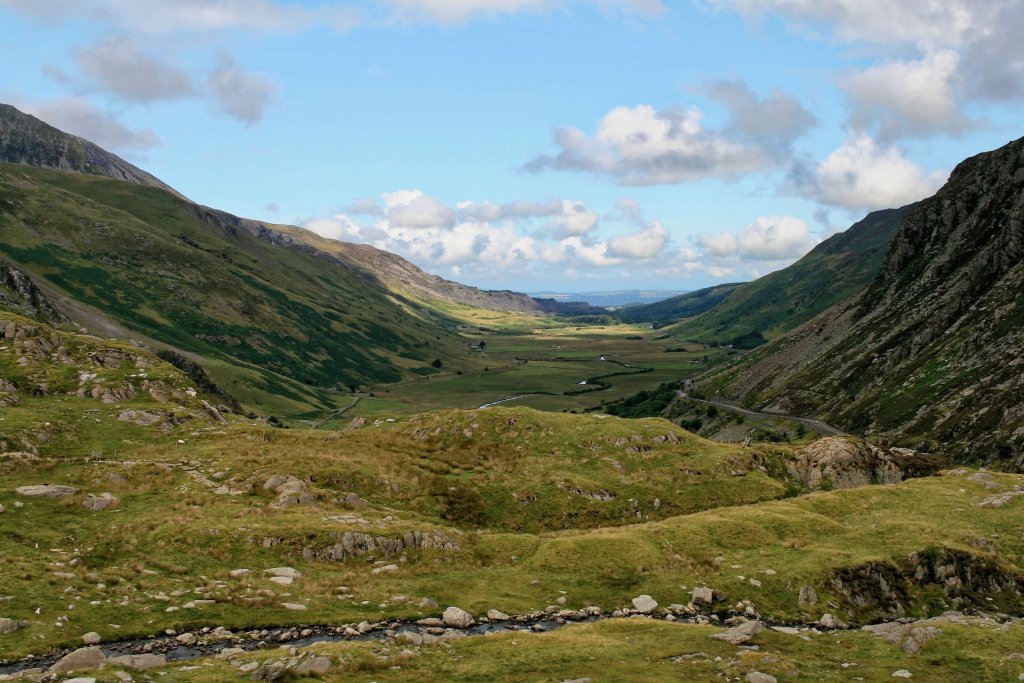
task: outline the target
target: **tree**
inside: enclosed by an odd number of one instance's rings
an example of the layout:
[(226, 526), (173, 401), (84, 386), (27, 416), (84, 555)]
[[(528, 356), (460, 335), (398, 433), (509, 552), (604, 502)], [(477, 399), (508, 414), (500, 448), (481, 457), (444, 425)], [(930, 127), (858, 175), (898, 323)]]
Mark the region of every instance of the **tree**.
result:
[(432, 363), (431, 365), (435, 368), (440, 369), (443, 365), (441, 360), (439, 359), (435, 359)]

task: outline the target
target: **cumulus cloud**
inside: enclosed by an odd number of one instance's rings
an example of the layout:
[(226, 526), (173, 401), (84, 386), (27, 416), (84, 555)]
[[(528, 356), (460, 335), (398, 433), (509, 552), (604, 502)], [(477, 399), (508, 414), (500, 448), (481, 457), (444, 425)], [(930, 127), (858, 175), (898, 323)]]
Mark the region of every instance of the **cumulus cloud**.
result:
[(867, 135), (852, 135), (816, 167), (813, 177), (813, 187), (809, 188), (810, 193), (822, 202), (856, 211), (899, 207), (934, 194), (946, 179), (947, 174), (942, 172), (929, 172), (905, 157), (896, 146), (880, 146)]
[(765, 169), (771, 165), (771, 157), (762, 147), (726, 138), (722, 134), (707, 130), (702, 124), (703, 113), (696, 109), (670, 109), (658, 111), (646, 104), (634, 107), (616, 107), (603, 117), (592, 136), (574, 128), (559, 128), (554, 135), (559, 150), (556, 155), (541, 155), (525, 165), (526, 171), (537, 172), (547, 169), (585, 171), (610, 178), (623, 185), (645, 186), (734, 176), (742, 173)]
[[(579, 274), (653, 259), (663, 254), (669, 245), (669, 231), (659, 221), (652, 221), (638, 230), (601, 238), (596, 235), (599, 222), (598, 214), (581, 202), (570, 200), (517, 201), (502, 203), (483, 201), (465, 201), (449, 206), (417, 189), (383, 193), (380, 203), (372, 202), (381, 210), (375, 215), (364, 210), (362, 217), (344, 212), (305, 221), (303, 226), (328, 238), (369, 244), (402, 255), (429, 270), (445, 270), (454, 276), (476, 273), (493, 279), (496, 269), (524, 276), (536, 269), (556, 269), (561, 274)], [(368, 208), (372, 200), (362, 199), (349, 205)]]
[(143, 52), (134, 41), (126, 37), (116, 37), (77, 51), (75, 55), (76, 62), (88, 81), (96, 88), (128, 101), (149, 103), (154, 101), (178, 99), (192, 94), (193, 86), (190, 77), (180, 69)]
[(953, 85), (960, 59), (959, 53), (951, 50), (941, 50), (918, 60), (887, 62), (867, 68), (844, 79), (841, 84), (849, 95), (851, 102), (851, 122), (856, 128), (877, 130), (880, 140), (890, 140), (904, 136), (918, 136), (939, 133), (957, 135), (971, 124), (962, 113), (954, 96)]
[(266, 109), (277, 95), (277, 86), (264, 76), (246, 71), (227, 55), (220, 55), (217, 68), (208, 77), (207, 84), (214, 102), (220, 110), (233, 118), (243, 121), (248, 125), (253, 125), (261, 120)]
[(596, 213), (587, 209), (581, 202), (573, 202), (566, 200), (563, 204), (562, 212), (552, 220), (551, 228), (556, 236), (564, 237), (585, 235), (597, 227), (599, 219)]
[(652, 221), (648, 226), (637, 232), (612, 238), (609, 243), (609, 252), (616, 257), (642, 260), (651, 259), (659, 255), (665, 247), (669, 238), (669, 231), (658, 221)]
[(449, 227), (453, 225), (455, 220), (455, 211), (438, 200), (425, 194), (419, 190), (402, 190), (391, 193), (387, 193), (383, 195), (385, 207), (384, 214), (391, 225), (400, 228), (418, 228)]
[(808, 224), (801, 219), (791, 216), (766, 216), (758, 218), (737, 233), (726, 232), (700, 235), (695, 239), (704, 255), (713, 259), (728, 259), (734, 257), (744, 261), (773, 261), (794, 260), (804, 255), (816, 244), (816, 240), (812, 238)]
[(130, 128), (121, 123), (111, 114), (94, 106), (81, 97), (68, 97), (42, 102), (14, 102), (15, 106), (55, 127), (88, 140), (102, 147), (124, 153), (137, 153), (146, 151), (160, 144), (160, 139), (151, 128)]
[(0, 7), (14, 10), (33, 18), (53, 23), (66, 20), (83, 19), (99, 22), (140, 33), (161, 34), (189, 31), (207, 31), (240, 30), (254, 32), (288, 32), (317, 24), (346, 29), (356, 22), (355, 12), (341, 3), (310, 9), (292, 3), (276, 2), (272, 0), (77, 0), (73, 3), (62, 0), (0, 0)]
[(1003, 0), (919, 0), (900, 2), (889, 0), (707, 0), (711, 6), (736, 12), (747, 18), (758, 20), (768, 15), (777, 15), (797, 30), (805, 33), (816, 32), (823, 28), (831, 31), (839, 40), (889, 44), (900, 44), (930, 48), (953, 47), (961, 45), (989, 26), (1001, 7), (1008, 3)]
[(816, 117), (806, 110), (797, 98), (774, 88), (767, 97), (759, 97), (743, 79), (706, 83), (705, 88), (709, 96), (725, 105), (730, 110), (731, 118), (728, 130), (750, 141), (777, 149), (787, 148), (817, 123)]
[(444, 24), (459, 24), (478, 17), (515, 14), (527, 12), (537, 13), (565, 9), (575, 4), (586, 5), (595, 5), (604, 10), (618, 10), (630, 13), (651, 16), (661, 13), (665, 8), (661, 0), (387, 0), (388, 4), (395, 8), (398, 18), (407, 21), (423, 20)]
[(970, 95), (991, 101), (1010, 102), (1024, 99), (1024, 43), (1021, 39), (1020, 28), (1024, 23), (1024, 2), (1008, 2), (988, 25), (988, 29), (977, 33), (964, 50), (962, 68), (964, 88)]

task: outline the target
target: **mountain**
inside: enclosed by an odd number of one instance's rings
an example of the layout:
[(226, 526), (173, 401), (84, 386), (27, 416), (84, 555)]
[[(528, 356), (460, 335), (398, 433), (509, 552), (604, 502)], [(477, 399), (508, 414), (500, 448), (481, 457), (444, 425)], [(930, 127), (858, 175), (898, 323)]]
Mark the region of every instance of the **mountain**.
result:
[(658, 328), (665, 323), (702, 314), (718, 305), (744, 283), (727, 283), (685, 293), (650, 304), (626, 307), (615, 312), (616, 316), (625, 322), (633, 323), (644, 322), (651, 322)]
[[(887, 247), (904, 217), (913, 209), (912, 205), (901, 208), (873, 212), (845, 231), (832, 236), (818, 245), (794, 264), (749, 283), (736, 286), (720, 301), (694, 319), (682, 322), (668, 330), (676, 336), (713, 345), (733, 345), (739, 348), (754, 348), (805, 322), (824, 310), (866, 287), (880, 270)], [(638, 314), (652, 316), (652, 320), (663, 321), (675, 313), (669, 301)], [(687, 300), (681, 298), (678, 318), (695, 315), (701, 311), (686, 308)]]
[(28, 115), (9, 105), (0, 103), (0, 161), (93, 175), (98, 175), (135, 184), (159, 188), (183, 198), (180, 194), (158, 179), (89, 141), (63, 132), (32, 116)]
[(541, 299), (553, 299), (560, 302), (579, 301), (606, 308), (650, 304), (662, 301), (669, 298), (678, 296), (688, 293), (682, 290), (616, 290), (612, 291), (600, 291), (578, 292), (569, 294), (551, 291), (531, 292), (530, 296)]
[(1024, 288), (1024, 139), (959, 163), (944, 187), (934, 196), (915, 205), (906, 216), (890, 246), (881, 269), (868, 288), (820, 314), (802, 326), (700, 382), (703, 390), (744, 401), (747, 405), (796, 414), (815, 414), (854, 433), (894, 438), (905, 444), (918, 444), (964, 461), (1003, 462), (1019, 469), (1024, 467)]
[(399, 302), (375, 274), (268, 225), (192, 203), (156, 179), (83, 140), (65, 134), (5, 106), (0, 162), (0, 299), (11, 310), (54, 321), (66, 318), (103, 336), (136, 339), (156, 348), (168, 348), (201, 362), (227, 391), (244, 403), (269, 411), (296, 413), (334, 408), (334, 391), (352, 386), (390, 382), (436, 373), (438, 364), (453, 370), (474, 368), (478, 361), (458, 336)]
[(452, 281), (427, 273), (403, 257), (369, 245), (343, 242), (322, 237), (308, 230), (293, 226), (275, 225), (273, 229), (343, 260), (352, 267), (363, 270), (378, 280), (397, 296), (414, 300), (439, 314), (444, 313), (438, 304), (453, 303), (491, 310), (515, 312), (537, 315), (553, 314), (606, 313), (605, 309), (580, 302), (545, 299), (507, 290), (484, 290)]

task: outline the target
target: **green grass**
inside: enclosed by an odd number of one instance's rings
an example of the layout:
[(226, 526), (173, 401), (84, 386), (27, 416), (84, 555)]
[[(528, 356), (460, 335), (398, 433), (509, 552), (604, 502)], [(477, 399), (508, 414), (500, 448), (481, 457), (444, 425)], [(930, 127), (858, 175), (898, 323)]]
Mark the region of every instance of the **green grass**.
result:
[[(892, 673), (903, 668), (912, 672), (914, 681), (937, 683), (1015, 681), (1024, 668), (1019, 660), (1007, 660), (1007, 653), (1019, 652), (1023, 626), (937, 624), (941, 633), (918, 655), (909, 655), (878, 637), (859, 631), (796, 636), (766, 630), (753, 640), (758, 649), (741, 649), (710, 637), (719, 630), (712, 627), (674, 624), (644, 619), (620, 619), (589, 624), (574, 625), (544, 634), (516, 633), (453, 641), (448, 647), (420, 647), (412, 659), (398, 656), (403, 647), (353, 643), (312, 646), (307, 650), (333, 658), (336, 668), (325, 681), (423, 681), (429, 683), (492, 681), (522, 682), (561, 681), (585, 677), (603, 683), (631, 683), (635, 681), (705, 681), (740, 680), (752, 670), (775, 675), (779, 681), (893, 681)], [(237, 678), (234, 667), (245, 662), (275, 660), (281, 655), (272, 650), (235, 659), (232, 665), (221, 660), (202, 660), (197, 670), (182, 672), (179, 667), (166, 667), (175, 679), (204, 683)]]
[(740, 348), (754, 348), (798, 326), (835, 304), (865, 288), (880, 270), (888, 246), (911, 207), (873, 212), (847, 230), (828, 239), (791, 266), (737, 287), (711, 309), (669, 329), (673, 334), (681, 338), (714, 345), (734, 345)]

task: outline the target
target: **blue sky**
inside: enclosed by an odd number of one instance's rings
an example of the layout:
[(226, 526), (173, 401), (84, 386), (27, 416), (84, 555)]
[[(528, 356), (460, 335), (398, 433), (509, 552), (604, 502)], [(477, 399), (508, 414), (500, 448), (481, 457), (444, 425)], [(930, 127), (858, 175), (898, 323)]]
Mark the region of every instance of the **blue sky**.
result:
[(386, 0), (379, 2), (288, 2), (278, 0), (0, 0), (0, 99), (119, 153), (201, 203), (267, 221), (303, 225), (329, 237), (369, 243), (402, 254), (430, 272), (482, 287), (568, 291), (638, 288), (687, 289), (756, 277), (789, 264), (822, 239), (875, 209), (905, 204), (935, 192), (957, 161), (1024, 135), (1018, 114), (1024, 94), (1024, 49), (1013, 31), (1024, 23), (1020, 0), (680, 0)]

